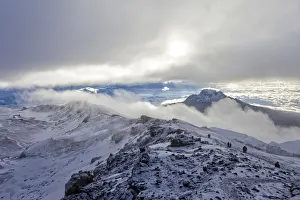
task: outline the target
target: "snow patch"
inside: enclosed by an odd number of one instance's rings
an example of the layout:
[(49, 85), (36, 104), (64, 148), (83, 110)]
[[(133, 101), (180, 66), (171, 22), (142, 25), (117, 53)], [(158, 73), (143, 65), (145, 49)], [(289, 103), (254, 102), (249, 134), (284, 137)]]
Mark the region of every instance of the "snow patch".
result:
[(157, 148), (164, 148), (170, 145), (170, 142), (166, 142), (164, 143), (160, 143), (152, 145), (151, 145), (148, 147), (154, 149)]
[(166, 100), (161, 103), (161, 105), (167, 105), (171, 104), (180, 103), (186, 100), (186, 97), (181, 98), (175, 99)]
[(162, 88), (162, 91), (166, 91), (171, 90), (169, 88), (165, 86), (166, 87)]
[(95, 94), (97, 94), (99, 89), (94, 88), (90, 87), (87, 87), (79, 89), (79, 91), (87, 92)]

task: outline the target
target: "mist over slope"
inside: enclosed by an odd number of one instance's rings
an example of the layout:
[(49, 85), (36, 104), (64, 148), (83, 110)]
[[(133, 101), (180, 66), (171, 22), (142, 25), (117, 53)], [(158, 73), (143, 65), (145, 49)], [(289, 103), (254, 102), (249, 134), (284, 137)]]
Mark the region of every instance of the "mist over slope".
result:
[(286, 127), (276, 126), (267, 114), (250, 109), (243, 110), (237, 102), (228, 98), (222, 99), (212, 104), (212, 106), (208, 108), (206, 113), (202, 113), (192, 107), (189, 107), (183, 104), (178, 104), (170, 106), (166, 106), (154, 105), (147, 101), (143, 100), (137, 95), (121, 90), (116, 90), (113, 96), (102, 94), (91, 94), (86, 92), (70, 91), (62, 91), (58, 92), (53, 90), (38, 90), (24, 97), (27, 103), (31, 105), (66, 103), (75, 100), (86, 101), (98, 105), (102, 105), (116, 111), (121, 114), (128, 117), (136, 118), (142, 115), (146, 115), (157, 118), (164, 119), (168, 119), (177, 118), (191, 123), (198, 126), (218, 127), (244, 133), (250, 135), (266, 142), (274, 141), (279, 142), (294, 140), (300, 139), (300, 128), (296, 127)]

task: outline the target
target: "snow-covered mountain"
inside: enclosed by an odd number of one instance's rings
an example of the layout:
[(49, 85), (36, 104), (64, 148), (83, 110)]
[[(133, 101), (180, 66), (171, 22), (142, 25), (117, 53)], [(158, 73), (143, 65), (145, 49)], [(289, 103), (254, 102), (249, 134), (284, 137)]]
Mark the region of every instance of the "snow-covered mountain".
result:
[(192, 106), (199, 110), (201, 112), (205, 112), (206, 109), (212, 105), (212, 103), (217, 102), (223, 99), (228, 98), (223, 92), (212, 89), (202, 89), (200, 93), (198, 94), (193, 94), (188, 97), (187, 98), (183, 103), (188, 106)]
[(191, 104), (200, 103), (209, 103), (218, 101), (222, 99), (226, 98), (226, 96), (223, 92), (212, 89), (204, 89), (197, 95), (198, 94), (194, 94), (188, 97), (185, 101), (186, 104), (191, 103)]
[(185, 105), (194, 107), (201, 112), (206, 112), (206, 109), (212, 106), (212, 104), (219, 101), (223, 99), (229, 99), (236, 102), (241, 108), (241, 109), (245, 110), (250, 109), (257, 112), (261, 112), (267, 114), (272, 121), (273, 121), (275, 125), (288, 127), (289, 126), (296, 126), (300, 127), (300, 113), (292, 112), (285, 111), (272, 109), (265, 107), (255, 106), (244, 102), (240, 100), (226, 95), (222, 92), (214, 89), (203, 89), (199, 94), (195, 94), (191, 95), (184, 101), (183, 102)]
[(90, 93), (97, 94), (99, 89), (94, 88), (90, 87), (87, 87), (79, 89), (79, 91), (89, 92)]
[[(1, 142), (0, 155), (0, 198), (5, 199), (139, 199), (270, 199), (299, 199), (300, 175), (300, 158), (291, 154), (282, 157), (281, 151), (267, 151), (266, 144), (256, 139), (246, 135), (216, 128), (198, 127), (177, 119), (169, 120), (154, 119), (143, 115), (137, 119), (131, 119), (121, 116), (116, 112), (103, 107), (81, 102), (72, 102), (65, 105), (43, 105), (31, 108), (17, 109), (7, 109), (1, 108), (0, 119)], [(248, 148), (247, 153), (243, 153), (242, 148), (245, 144)], [(275, 167), (276, 162), (280, 163), (280, 168)], [(227, 147), (228, 142), (232, 144), (231, 148)]]

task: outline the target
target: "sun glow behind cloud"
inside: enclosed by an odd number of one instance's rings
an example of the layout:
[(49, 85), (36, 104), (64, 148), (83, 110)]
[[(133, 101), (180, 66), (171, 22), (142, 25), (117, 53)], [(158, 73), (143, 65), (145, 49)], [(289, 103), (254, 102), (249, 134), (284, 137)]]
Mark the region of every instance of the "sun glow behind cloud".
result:
[(118, 2), (108, 2), (96, 1), (92, 3), (77, 0), (71, 6), (63, 1), (58, 2), (46, 1), (40, 4), (20, 3), (16, 4), (12, 3), (2, 6), (0, 22), (3, 30), (0, 39), (0, 69), (0, 87), (18, 86), (79, 84), (92, 83), (98, 84), (107, 83), (127, 83), (146, 82), (156, 80), (180, 80), (185, 79), (201, 82), (211, 82), (236, 81), (249, 79), (278, 78), (294, 78), (299, 79), (299, 42), (300, 38), (299, 15), (299, 9), (300, 2), (296, 0), (290, 0), (288, 4), (280, 0), (252, 1), (196, 1), (186, 2), (182, 1)]
[[(167, 36), (163, 36), (151, 43), (155, 43), (154, 48), (150, 45), (149, 50), (152, 54), (143, 52), (135, 56), (131, 62), (126, 64), (110, 64), (88, 65), (80, 65), (72, 67), (66, 66), (56, 69), (44, 71), (35, 71), (30, 73), (26, 73), (16, 80), (12, 82), (0, 82), (0, 87), (19, 87), (42, 86), (72, 85), (81, 84), (102, 84), (125, 83), (142, 82), (165, 81), (165, 80), (155, 76), (149, 77), (150, 74), (160, 74), (168, 71), (172, 68), (176, 68), (179, 65), (183, 65), (187, 62), (191, 52), (191, 47), (186, 39), (180, 35), (171, 33)], [(163, 51), (159, 51), (159, 49), (163, 49)]]
[(171, 40), (168, 46), (167, 54), (171, 56), (172, 57), (177, 58), (185, 56), (188, 54), (189, 54), (189, 46), (187, 42), (183, 40), (178, 39), (175, 39)]

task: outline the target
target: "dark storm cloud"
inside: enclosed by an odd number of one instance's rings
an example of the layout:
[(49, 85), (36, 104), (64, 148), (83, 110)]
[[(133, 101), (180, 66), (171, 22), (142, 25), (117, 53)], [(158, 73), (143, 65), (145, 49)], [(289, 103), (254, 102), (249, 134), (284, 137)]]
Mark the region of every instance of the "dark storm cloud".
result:
[(132, 44), (141, 44), (155, 37), (164, 18), (160, 18), (151, 14), (165, 9), (162, 4), (161, 10), (154, 10), (154, 7), (149, 3), (143, 4), (138, 1), (125, 3), (124, 1), (114, 1), (112, 4), (105, 1), (74, 1), (70, 2), (62, 1), (37, 1), (33, 3), (22, 1), (8, 1), (5, 3), (1, 2), (0, 19), (1, 29), (0, 64), (2, 72), (2, 77), (7, 73), (12, 72), (32, 70), (40, 70), (46, 68), (59, 67), (63, 65), (71, 65), (91, 63), (99, 63), (112, 60), (112, 56), (116, 56)]
[[(300, 1), (233, 1), (95, 1), (82, 1), (76, 0), (71, 3), (64, 1), (8, 1), (0, 3), (0, 82), (19, 85), (25, 84), (30, 85), (31, 80), (35, 84), (64, 84), (85, 82), (89, 77), (80, 79), (76, 77), (67, 75), (67, 71), (57, 72), (58, 69), (73, 71), (74, 68), (89, 65), (106, 65), (104, 76), (117, 73), (122, 69), (126, 71), (119, 76), (112, 76), (105, 79), (94, 77), (93, 82), (107, 82), (108, 78), (120, 82), (159, 80), (166, 80), (171, 78), (186, 79), (191, 79), (199, 81), (211, 81), (234, 80), (249, 78), (283, 77), (294, 78), (299, 78), (300, 72)], [(184, 62), (178, 62), (175, 57), (173, 63), (157, 56), (166, 54), (165, 49), (167, 38), (174, 33), (178, 35), (191, 46)], [(145, 59), (155, 61), (165, 66), (147, 66), (141, 61)], [(44, 73), (43, 77), (53, 75), (53, 79), (39, 81), (36, 73)], [(89, 76), (96, 73), (95, 68), (90, 69)], [(133, 73), (140, 70), (139, 76)], [(71, 78), (69, 82), (64, 80)]]
[[(224, 48), (217, 49), (211, 54), (198, 55), (196, 56), (183, 66), (173, 66), (178, 70), (172, 70), (165, 72), (166, 79), (188, 79), (199, 82), (216, 81), (227, 81), (249, 79), (254, 78), (258, 79), (271, 78), (287, 78), (300, 79), (300, 40), (298, 35), (290, 35), (289, 38), (276, 40), (257, 42), (259, 43), (252, 43), (241, 45), (228, 45)], [(152, 73), (153, 78), (160, 75), (156, 73)]]

